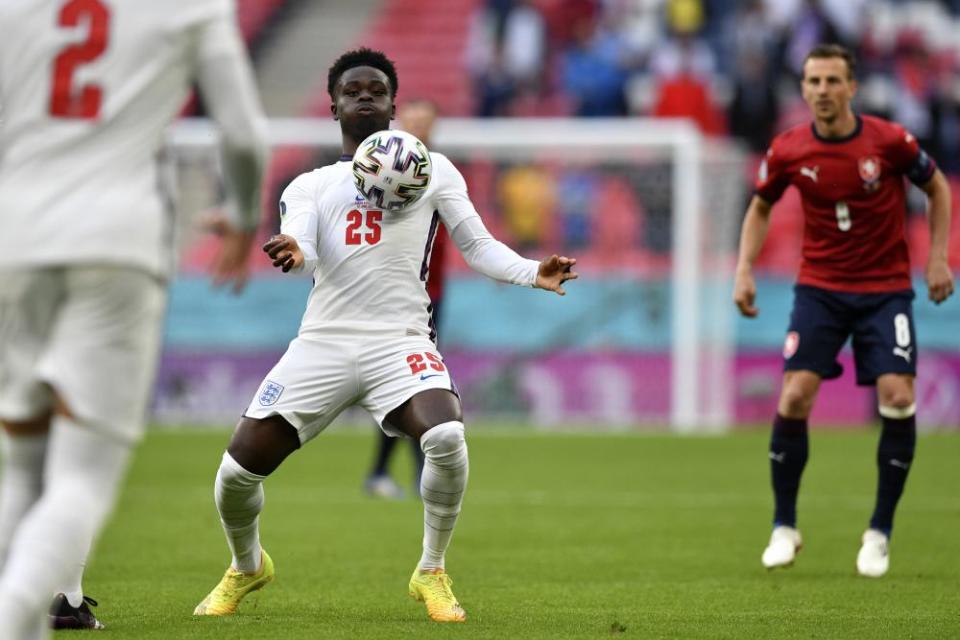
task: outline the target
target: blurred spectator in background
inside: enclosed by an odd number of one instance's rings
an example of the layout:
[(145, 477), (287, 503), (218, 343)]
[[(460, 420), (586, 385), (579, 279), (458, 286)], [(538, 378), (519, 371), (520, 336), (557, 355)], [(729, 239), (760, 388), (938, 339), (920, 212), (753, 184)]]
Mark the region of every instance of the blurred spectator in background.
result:
[(822, 0), (804, 0), (799, 10), (793, 18), (786, 32), (786, 62), (788, 70), (798, 78), (802, 75), (803, 64), (808, 52), (819, 43), (843, 43), (848, 44), (841, 36), (838, 28), (824, 9)]
[(692, 119), (704, 133), (721, 133), (724, 128), (721, 118), (714, 105), (711, 83), (715, 75), (716, 59), (712, 49), (698, 34), (706, 22), (702, 5), (697, 0), (673, 0), (667, 3), (667, 23), (670, 35), (658, 48), (651, 59), (650, 66), (655, 78), (657, 96), (652, 115), (659, 117), (679, 117)]
[(509, 107), (516, 99), (538, 92), (540, 88), (546, 53), (546, 27), (543, 16), (531, 0), (490, 0), (475, 13), (471, 23), (465, 55), (468, 69), (474, 79), (476, 99), (475, 114), (482, 117), (508, 115)]
[(503, 173), (498, 186), (499, 202), (506, 228), (513, 245), (522, 251), (531, 250), (543, 246), (556, 203), (556, 188), (552, 178), (541, 166), (531, 165), (519, 165), (509, 169)]
[(733, 135), (743, 139), (751, 150), (758, 153), (763, 152), (772, 136), (779, 112), (777, 89), (778, 85), (774, 66), (777, 52), (777, 35), (767, 18), (762, 0), (746, 0), (741, 2), (736, 12), (725, 21), (722, 38), (725, 50), (733, 59), (728, 71), (732, 81), (732, 98), (728, 112), (729, 131)]
[(562, 246), (580, 248), (589, 246), (592, 233), (591, 225), (593, 205), (599, 190), (599, 179), (596, 173), (587, 169), (571, 168), (563, 173), (558, 182), (558, 212), (562, 235)]
[(625, 65), (627, 57), (626, 43), (621, 34), (596, 21), (581, 17), (572, 27), (572, 44), (562, 53), (561, 66), (561, 85), (574, 102), (574, 114), (581, 117), (622, 116), (627, 114), (625, 85), (628, 74)]

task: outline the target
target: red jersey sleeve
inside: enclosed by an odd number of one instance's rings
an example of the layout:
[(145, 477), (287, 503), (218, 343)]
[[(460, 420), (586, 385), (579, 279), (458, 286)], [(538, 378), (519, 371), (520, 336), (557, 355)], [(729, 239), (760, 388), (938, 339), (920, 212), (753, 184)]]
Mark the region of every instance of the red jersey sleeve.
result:
[(918, 186), (926, 184), (933, 176), (937, 168), (934, 160), (922, 149), (914, 136), (901, 126), (893, 123), (889, 123), (890, 135), (886, 150), (890, 161), (896, 169)]
[(779, 199), (790, 184), (790, 176), (788, 172), (788, 163), (784, 155), (780, 136), (774, 139), (759, 167), (755, 185), (755, 193), (768, 203), (773, 204)]

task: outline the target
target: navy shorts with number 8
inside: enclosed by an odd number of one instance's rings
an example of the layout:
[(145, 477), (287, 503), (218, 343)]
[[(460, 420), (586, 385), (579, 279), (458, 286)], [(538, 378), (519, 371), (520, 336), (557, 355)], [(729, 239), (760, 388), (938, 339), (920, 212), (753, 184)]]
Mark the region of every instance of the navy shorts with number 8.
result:
[(815, 372), (825, 380), (839, 377), (843, 370), (836, 358), (848, 338), (852, 336), (857, 385), (872, 385), (880, 375), (891, 373), (916, 375), (917, 350), (912, 311), (913, 290), (907, 290), (884, 293), (868, 293), (860, 294), (832, 291), (806, 285), (796, 285), (795, 290), (794, 305), (783, 353), (785, 370), (807, 370)]

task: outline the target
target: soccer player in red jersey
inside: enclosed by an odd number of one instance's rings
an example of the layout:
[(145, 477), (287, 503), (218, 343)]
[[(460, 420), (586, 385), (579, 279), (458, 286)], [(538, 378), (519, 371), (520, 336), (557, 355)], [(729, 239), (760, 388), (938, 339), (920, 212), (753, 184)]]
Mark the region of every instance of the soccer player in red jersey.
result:
[(761, 560), (768, 569), (791, 565), (802, 543), (796, 524), (796, 497), (808, 453), (807, 421), (822, 380), (839, 377), (842, 370), (835, 357), (851, 335), (858, 384), (877, 386), (882, 429), (877, 455), (879, 474), (875, 508), (855, 563), (861, 576), (884, 576), (890, 563), (888, 549), (894, 513), (913, 458), (916, 438), (914, 387), (917, 352), (912, 314), (913, 294), (905, 230), (906, 213), (904, 176), (923, 189), (929, 199), (930, 253), (925, 275), (930, 300), (939, 305), (953, 293), (954, 285), (947, 258), (951, 198), (947, 180), (911, 134), (897, 124), (853, 112), (851, 102), (857, 89), (853, 55), (838, 45), (819, 45), (809, 52), (803, 67), (802, 94), (813, 115), (813, 123), (788, 130), (774, 139), (760, 168), (755, 191), (743, 223), (733, 299), (743, 316), (756, 317), (756, 290), (752, 267), (766, 236), (771, 208), (791, 183), (800, 191), (805, 224), (802, 257), (788, 333), (784, 347), (785, 371), (769, 451), (775, 502), (774, 530)]

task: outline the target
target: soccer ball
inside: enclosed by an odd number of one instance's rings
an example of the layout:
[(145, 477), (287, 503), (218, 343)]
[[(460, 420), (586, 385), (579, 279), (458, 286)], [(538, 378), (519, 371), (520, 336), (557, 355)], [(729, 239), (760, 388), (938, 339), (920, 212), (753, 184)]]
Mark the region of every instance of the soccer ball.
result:
[(432, 162), (426, 146), (415, 136), (401, 130), (383, 130), (370, 135), (359, 145), (354, 155), (352, 169), (357, 190), (372, 206), (390, 211), (398, 211), (408, 207), (421, 198), (428, 188), (432, 173)]

